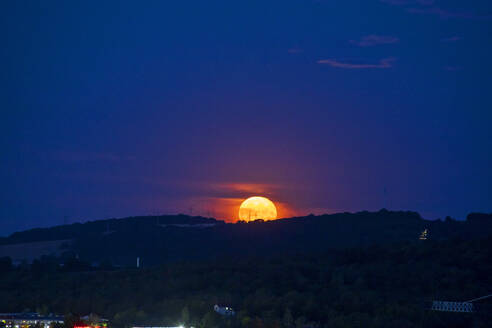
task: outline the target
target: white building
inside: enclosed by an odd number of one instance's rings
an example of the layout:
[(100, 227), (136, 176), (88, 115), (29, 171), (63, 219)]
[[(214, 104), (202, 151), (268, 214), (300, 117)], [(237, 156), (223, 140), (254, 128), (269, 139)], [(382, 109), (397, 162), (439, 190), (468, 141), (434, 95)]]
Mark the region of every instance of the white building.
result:
[(222, 307), (216, 304), (215, 306), (214, 304), (214, 311), (221, 315), (226, 316), (233, 316), (235, 315), (235, 311), (231, 308), (226, 306), (227, 307)]

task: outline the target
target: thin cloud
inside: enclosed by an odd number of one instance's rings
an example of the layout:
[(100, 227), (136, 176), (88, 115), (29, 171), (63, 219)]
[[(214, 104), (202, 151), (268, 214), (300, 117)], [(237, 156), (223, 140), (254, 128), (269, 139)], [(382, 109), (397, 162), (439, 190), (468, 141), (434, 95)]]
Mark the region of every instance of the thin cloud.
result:
[(208, 185), (212, 189), (230, 194), (270, 194), (273, 190), (281, 188), (279, 185), (262, 183), (216, 183)]
[(432, 7), (430, 8), (407, 8), (407, 12), (415, 14), (430, 15), (436, 15), (444, 19), (456, 18), (469, 19), (489, 19), (492, 17), (489, 15), (479, 15), (468, 12), (455, 12), (440, 8), (441, 7)]
[(413, 14), (430, 15), (434, 15), (444, 19), (458, 18), (465, 19), (488, 19), (492, 18), (492, 15), (489, 14), (485, 15), (481, 15), (469, 12), (463, 11), (454, 11), (442, 8), (434, 5), (436, 1), (432, 0), (378, 0), (381, 2), (389, 5), (406, 7), (405, 10), (409, 13)]
[(380, 0), (380, 2), (385, 3), (391, 5), (399, 6), (410, 5), (420, 5), (429, 6), (433, 4), (434, 4), (435, 1), (433, 0)]
[(405, 0), (380, 0), (380, 2), (385, 3), (390, 5), (394, 5), (399, 6), (408, 4), (411, 1)]
[(445, 66), (444, 69), (448, 71), (458, 71), (462, 70), (462, 67), (458, 66)]
[(443, 38), (442, 37), (441, 42), (447, 42), (445, 43), (455, 42), (463, 40), (463, 37), (461, 36), (451, 36), (453, 37), (449, 37)]
[(113, 162), (125, 160), (132, 160), (136, 158), (129, 156), (122, 156), (109, 152), (90, 152), (68, 151), (59, 151), (51, 154), (50, 158), (57, 160), (69, 162), (85, 162), (104, 161)]
[(372, 64), (363, 64), (344, 62), (332, 59), (328, 59), (318, 60), (317, 63), (320, 64), (328, 65), (332, 67), (348, 69), (372, 69), (370, 68), (379, 69), (384, 69), (393, 67), (393, 63), (395, 62), (395, 58), (389, 57), (391, 58), (387, 58), (381, 59), (378, 63)]
[(303, 49), (297, 48), (289, 48), (287, 52), (291, 54), (296, 54), (303, 53), (304, 51)]
[(361, 40), (350, 40), (349, 42), (358, 46), (363, 47), (367, 47), (386, 44), (393, 44), (399, 42), (399, 38), (391, 36), (372, 35), (368, 35), (361, 38)]

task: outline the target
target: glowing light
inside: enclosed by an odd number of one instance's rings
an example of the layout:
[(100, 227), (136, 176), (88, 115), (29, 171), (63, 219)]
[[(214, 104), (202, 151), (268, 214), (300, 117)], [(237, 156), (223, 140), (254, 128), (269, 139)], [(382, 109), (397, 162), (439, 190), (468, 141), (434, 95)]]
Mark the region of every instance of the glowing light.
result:
[(252, 221), (260, 219), (265, 220), (275, 220), (277, 217), (277, 211), (275, 206), (273, 202), (268, 199), (264, 197), (255, 196), (247, 199), (242, 203), (239, 209), (239, 219), (246, 221)]

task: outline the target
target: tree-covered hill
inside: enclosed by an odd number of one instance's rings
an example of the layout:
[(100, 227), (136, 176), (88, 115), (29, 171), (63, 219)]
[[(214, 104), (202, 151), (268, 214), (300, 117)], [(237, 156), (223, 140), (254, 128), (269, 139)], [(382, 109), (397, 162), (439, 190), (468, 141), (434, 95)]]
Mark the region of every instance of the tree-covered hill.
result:
[(451, 219), (431, 221), (422, 219), (418, 213), (410, 212), (381, 210), (376, 212), (343, 213), (328, 215), (299, 217), (265, 222), (258, 221), (247, 223), (228, 224), (210, 218), (179, 216), (159, 216), (104, 220), (42, 229), (37, 229), (16, 233), (2, 240), (2, 244), (22, 243), (47, 240), (65, 240), (63, 253), (94, 263), (104, 262), (120, 266), (135, 265), (137, 256), (145, 266), (156, 265), (172, 261), (213, 258), (219, 256), (237, 257), (282, 254), (292, 254), (300, 252), (321, 252), (329, 249), (386, 244), (404, 241), (417, 241), (421, 233), (426, 229), (430, 240), (444, 240), (457, 237), (467, 239), (486, 236), (492, 232), (492, 215), (482, 214), (470, 214), (465, 222)]
[(84, 238), (96, 235), (106, 235), (115, 232), (129, 232), (133, 230), (148, 226), (164, 228), (170, 226), (195, 227), (197, 228), (223, 224), (223, 221), (196, 216), (190, 216), (179, 214), (181, 215), (145, 216), (130, 217), (119, 219), (114, 218), (103, 220), (90, 221), (83, 223), (76, 223), (45, 228), (37, 228), (24, 231), (16, 232), (7, 237), (0, 238), (0, 244), (8, 244), (71, 239)]
[[(425, 309), (426, 302), (434, 299), (456, 301), (469, 300), (492, 292), (492, 236), (484, 239), (435, 241), (403, 242), (389, 245), (328, 251), (316, 254), (279, 255), (263, 257), (217, 258), (204, 261), (176, 262), (157, 267), (142, 269), (71, 272), (49, 261), (36, 261), (30, 266), (13, 268), (5, 262), (0, 263), (0, 308), (4, 311), (40, 310), (46, 312), (85, 314), (93, 312), (112, 319), (112, 326), (147, 325), (174, 326), (182, 323), (198, 327), (270, 327), (299, 328), (309, 326), (336, 327), (487, 327), (491, 308), (482, 303), (482, 314), (437, 313)], [(235, 319), (225, 320), (212, 311), (213, 304), (231, 305), (237, 312)]]

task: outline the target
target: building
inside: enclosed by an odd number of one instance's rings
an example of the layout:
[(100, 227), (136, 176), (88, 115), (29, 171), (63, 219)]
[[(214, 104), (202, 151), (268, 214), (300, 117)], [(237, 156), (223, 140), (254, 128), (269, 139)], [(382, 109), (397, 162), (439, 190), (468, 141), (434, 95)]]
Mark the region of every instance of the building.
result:
[(420, 240), (427, 240), (429, 237), (429, 233), (428, 229), (426, 229), (420, 234), (419, 239)]
[(235, 315), (235, 311), (231, 308), (226, 306), (227, 307), (222, 307), (216, 304), (215, 306), (214, 304), (214, 311), (221, 315), (226, 316), (233, 316)]
[(32, 326), (38, 325), (44, 328), (48, 328), (53, 326), (55, 324), (63, 324), (64, 320), (63, 316), (57, 316), (52, 314), (45, 316), (32, 312), (34, 313), (0, 313), (0, 322), (5, 324), (5, 328), (28, 328)]

